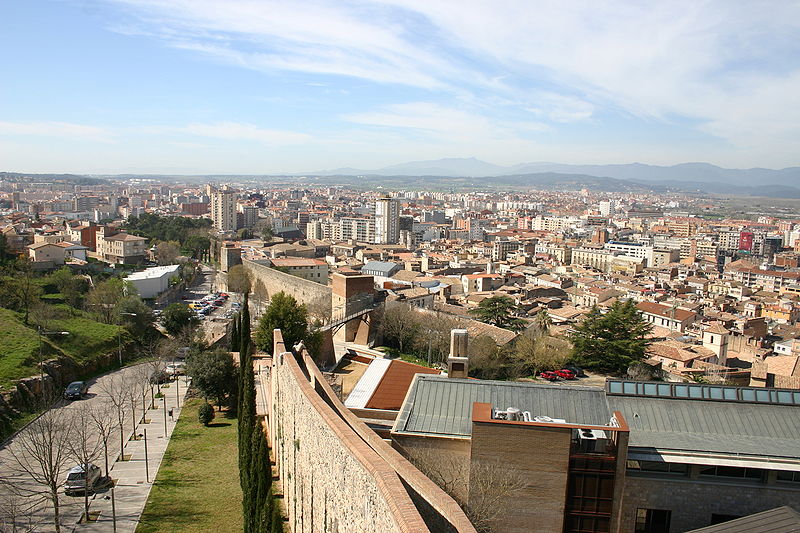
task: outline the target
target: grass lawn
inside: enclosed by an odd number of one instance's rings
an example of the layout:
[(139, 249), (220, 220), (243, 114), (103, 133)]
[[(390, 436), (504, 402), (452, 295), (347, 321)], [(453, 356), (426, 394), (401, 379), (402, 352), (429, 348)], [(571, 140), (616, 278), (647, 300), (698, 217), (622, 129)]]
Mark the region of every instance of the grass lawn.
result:
[(4, 388), (10, 385), (15, 380), (27, 377), (36, 374), (38, 370), (39, 340), (36, 331), (23, 325), (15, 312), (7, 309), (0, 308), (0, 354), (0, 388)]
[(192, 399), (186, 403), (176, 426), (138, 526), (137, 533), (173, 532), (198, 533), (213, 532), (222, 533), (242, 530), (241, 492), (238, 475), (237, 420), (226, 418), (223, 413), (216, 412), (216, 418), (208, 428), (198, 422), (198, 409), (202, 399)]

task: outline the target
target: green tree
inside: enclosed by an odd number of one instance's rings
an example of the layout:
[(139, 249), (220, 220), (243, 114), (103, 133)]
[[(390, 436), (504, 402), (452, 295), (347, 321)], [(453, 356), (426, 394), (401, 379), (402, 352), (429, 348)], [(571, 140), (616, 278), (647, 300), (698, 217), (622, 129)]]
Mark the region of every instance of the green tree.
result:
[(26, 258), (21, 258), (14, 261), (7, 266), (0, 281), (0, 300), (3, 306), (23, 313), (23, 323), (28, 324), (30, 310), (35, 303), (39, 301), (42, 293), (42, 289), (33, 272), (30, 260)]
[(182, 246), (182, 249), (196, 259), (201, 259), (206, 254), (207, 254), (210, 248), (210, 239), (205, 236), (197, 234), (187, 236)]
[(187, 305), (180, 303), (172, 303), (163, 310), (161, 317), (161, 323), (169, 334), (173, 335), (177, 335), (184, 331), (187, 327), (193, 327), (197, 325), (199, 321), (195, 314)]
[(552, 321), (548, 312), (547, 309), (541, 309), (536, 315), (534, 325), (539, 334), (548, 335), (550, 328), (552, 325)]
[(273, 346), (273, 329), (280, 329), (287, 348), (289, 348), (305, 338), (308, 331), (308, 315), (305, 306), (298, 303), (295, 298), (281, 291), (273, 296), (269, 305), (260, 319), (255, 338), (257, 347), (263, 351), (272, 352)]
[(582, 323), (576, 326), (570, 338), (573, 344), (573, 357), (577, 363), (589, 368), (607, 372), (624, 373), (631, 364), (644, 360), (647, 348), (650, 342), (647, 336), (653, 327), (645, 321), (632, 301), (616, 301), (607, 313), (603, 314), (597, 306), (593, 307)]
[(513, 299), (504, 295), (497, 295), (485, 299), (481, 301), (476, 309), (470, 310), (471, 314), (481, 321), (499, 327), (514, 329), (519, 328), (525, 323), (514, 316), (517, 306)]
[(126, 283), (120, 278), (116, 277), (97, 283), (87, 296), (84, 303), (85, 308), (96, 316), (99, 321), (108, 324), (113, 324), (117, 322), (118, 305), (123, 298), (135, 295), (136, 291), (131, 285)]
[(67, 304), (75, 308), (80, 308), (88, 287), (88, 281), (82, 276), (76, 276), (69, 267), (65, 266), (50, 275), (50, 281), (55, 284), (59, 292)]
[(152, 327), (154, 319), (153, 310), (137, 296), (126, 296), (119, 301), (117, 307), (119, 319), (119, 323), (124, 326), (135, 339), (142, 340), (148, 337), (153, 331)]
[(240, 315), (237, 313), (233, 318), (231, 325), (230, 338), (230, 350), (233, 352), (239, 352), (240, 341), (239, 320)]
[(192, 379), (192, 386), (197, 388), (207, 400), (215, 401), (220, 409), (228, 396), (235, 395), (235, 390), (238, 386), (238, 372), (232, 358), (228, 352), (223, 350), (215, 350), (202, 352), (190, 356), (187, 362), (187, 373)]
[(199, 422), (203, 424), (204, 426), (208, 426), (215, 417), (215, 413), (213, 407), (208, 402), (204, 402), (200, 406), (198, 410), (198, 416)]
[(250, 340), (249, 302), (246, 294), (241, 316), (240, 329), (240, 376), (238, 420), (238, 442), (240, 481), (243, 497), (244, 533), (254, 532), (254, 502), (257, 478), (253, 468), (253, 434), (256, 430), (255, 388), (252, 355), (252, 346)]

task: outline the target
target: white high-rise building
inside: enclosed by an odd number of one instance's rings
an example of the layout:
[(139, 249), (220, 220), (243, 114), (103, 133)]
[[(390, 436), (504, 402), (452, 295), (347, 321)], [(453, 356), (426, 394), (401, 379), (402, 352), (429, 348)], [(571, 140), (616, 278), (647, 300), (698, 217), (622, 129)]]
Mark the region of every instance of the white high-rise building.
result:
[(614, 216), (616, 210), (615, 201), (600, 201), (599, 204), (599, 209), (601, 216)]
[(222, 232), (236, 231), (237, 227), (236, 204), (235, 192), (225, 184), (220, 190), (209, 184), (207, 187), (207, 193), (210, 199), (210, 212), (214, 228)]
[(386, 196), (376, 200), (375, 211), (375, 243), (384, 244), (394, 244), (399, 242), (400, 230), (399, 222), (400, 220), (400, 208), (398, 200)]

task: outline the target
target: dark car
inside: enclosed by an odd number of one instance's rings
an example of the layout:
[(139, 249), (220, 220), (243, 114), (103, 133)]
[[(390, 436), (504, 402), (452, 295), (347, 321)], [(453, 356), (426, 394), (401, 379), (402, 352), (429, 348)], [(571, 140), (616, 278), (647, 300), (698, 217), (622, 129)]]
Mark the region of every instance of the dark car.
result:
[(76, 381), (69, 384), (66, 389), (64, 393), (64, 398), (68, 400), (77, 400), (82, 399), (84, 395), (88, 392), (88, 387), (86, 383), (82, 381)]
[(586, 377), (586, 375), (584, 371), (579, 367), (575, 365), (570, 365), (563, 367), (567, 370), (569, 370), (574, 373), (576, 377)]
[(101, 478), (101, 469), (92, 463), (87, 465), (78, 465), (74, 467), (69, 471), (65, 484), (65, 494), (70, 495), (86, 492), (93, 493), (100, 484)]

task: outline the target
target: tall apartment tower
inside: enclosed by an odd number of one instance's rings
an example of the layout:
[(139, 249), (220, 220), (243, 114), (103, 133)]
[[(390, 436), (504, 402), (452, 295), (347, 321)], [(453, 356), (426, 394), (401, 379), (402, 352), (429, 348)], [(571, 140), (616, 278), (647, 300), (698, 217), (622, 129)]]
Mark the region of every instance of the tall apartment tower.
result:
[(207, 187), (207, 193), (210, 199), (210, 210), (214, 228), (221, 232), (228, 232), (237, 230), (236, 201), (235, 192), (225, 184), (220, 190), (209, 184)]
[(400, 210), (398, 200), (386, 196), (377, 199), (375, 209), (375, 242), (379, 244), (393, 244), (398, 243), (400, 234)]

